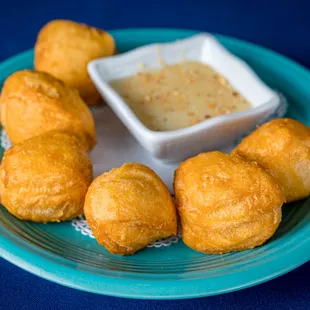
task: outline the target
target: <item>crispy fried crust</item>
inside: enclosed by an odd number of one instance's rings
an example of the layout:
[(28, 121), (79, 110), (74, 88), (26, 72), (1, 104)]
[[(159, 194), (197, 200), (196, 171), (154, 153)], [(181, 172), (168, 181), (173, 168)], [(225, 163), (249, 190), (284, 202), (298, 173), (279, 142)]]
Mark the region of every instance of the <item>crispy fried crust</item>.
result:
[(15, 73), (8, 77), (4, 84), (0, 99), (1, 117), (1, 121), (9, 137), (14, 144), (19, 143), (34, 136), (53, 130), (69, 130), (85, 141), (87, 149), (91, 149), (96, 144), (96, 137), (94, 120), (89, 109), (76, 90), (68, 86), (61, 81), (53, 77), (46, 73), (29, 70), (24, 70)]
[(110, 253), (124, 255), (132, 254), (158, 239), (177, 234), (177, 223), (175, 206), (171, 196), (167, 188), (157, 175), (149, 168), (143, 165), (135, 163), (129, 163), (101, 175), (94, 180), (89, 189), (86, 196), (84, 210), (87, 221), (99, 244), (104, 245)]
[(219, 152), (211, 152), (201, 154), (187, 160), (180, 165), (175, 174), (174, 184), (177, 209), (180, 217), (183, 241), (191, 248), (201, 252), (212, 254), (219, 254), (253, 248), (263, 243), (273, 235), (281, 220), (281, 207), (284, 201), (283, 192), (273, 178), (256, 164), (246, 161), (240, 157), (227, 155)]
[(102, 57), (114, 55), (115, 51), (115, 43), (113, 37), (108, 33), (102, 30), (82, 24), (67, 20), (54, 20), (45, 25), (39, 33), (35, 46), (35, 69), (47, 72), (79, 90), (80, 94), (87, 104), (94, 105), (101, 101), (100, 96), (88, 75), (87, 70), (87, 65), (91, 60)]
[(87, 153), (80, 140), (76, 137), (71, 135), (71, 133), (53, 131), (37, 137), (32, 138), (14, 146), (5, 152), (0, 168), (0, 192), (1, 202), (6, 208), (11, 213), (21, 220), (28, 220), (36, 222), (52, 222), (65, 221), (83, 213), (83, 208), (84, 200), (88, 187), (92, 180), (92, 166)]
[(263, 125), (242, 141), (233, 152), (243, 157), (248, 160), (256, 162), (265, 170), (276, 178), (278, 182), (282, 187), (285, 193), (287, 202), (291, 202), (305, 198), (310, 195), (310, 128), (295, 120), (289, 119), (277, 119)]

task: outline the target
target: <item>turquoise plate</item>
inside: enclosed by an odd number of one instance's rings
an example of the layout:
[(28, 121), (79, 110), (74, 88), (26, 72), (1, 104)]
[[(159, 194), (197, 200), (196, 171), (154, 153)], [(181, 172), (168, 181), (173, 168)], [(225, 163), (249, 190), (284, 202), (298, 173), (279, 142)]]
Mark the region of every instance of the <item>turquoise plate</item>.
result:
[[(111, 255), (93, 239), (83, 235), (73, 229), (71, 223), (51, 224), (36, 224), (17, 220), (0, 206), (0, 244), (2, 257), (22, 268), (39, 276), (67, 286), (91, 292), (122, 297), (153, 299), (173, 299), (209, 296), (241, 289), (269, 280), (287, 272), (310, 260), (310, 200), (294, 203), (283, 207), (284, 218), (274, 237), (266, 244), (253, 250), (222, 255), (203, 255), (188, 248), (181, 242), (163, 248), (148, 248), (130, 257), (121, 257)], [(288, 116), (310, 125), (310, 75), (307, 70), (287, 58), (260, 47), (228, 37), (217, 36), (220, 41), (233, 53), (242, 58), (253, 68), (264, 81), (287, 97), (289, 104)], [(164, 29), (132, 29), (113, 31), (120, 53), (145, 44), (181, 39), (196, 33), (196, 31)], [(1, 83), (10, 74), (20, 69), (33, 67), (33, 51), (27, 51), (0, 64), (0, 79)]]

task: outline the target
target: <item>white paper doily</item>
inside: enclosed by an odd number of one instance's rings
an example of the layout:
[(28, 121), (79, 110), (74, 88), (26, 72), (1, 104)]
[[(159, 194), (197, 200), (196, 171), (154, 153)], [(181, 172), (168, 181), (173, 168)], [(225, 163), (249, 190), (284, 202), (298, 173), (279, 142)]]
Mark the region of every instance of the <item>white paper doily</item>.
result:
[(12, 145), (12, 144), (7, 135), (4, 129), (2, 129), (1, 132), (1, 147), (5, 150), (9, 149)]
[[(80, 216), (72, 220), (72, 224), (75, 228), (75, 229), (83, 234), (83, 235), (88, 236), (91, 238), (95, 238), (87, 223), (87, 222), (84, 216)], [(178, 229), (177, 236), (172, 236), (164, 239), (160, 239), (152, 243), (147, 246), (149, 248), (156, 247), (154, 248), (165, 247), (169, 246), (172, 244), (177, 243), (180, 239), (181, 238), (179, 226), (178, 225)]]

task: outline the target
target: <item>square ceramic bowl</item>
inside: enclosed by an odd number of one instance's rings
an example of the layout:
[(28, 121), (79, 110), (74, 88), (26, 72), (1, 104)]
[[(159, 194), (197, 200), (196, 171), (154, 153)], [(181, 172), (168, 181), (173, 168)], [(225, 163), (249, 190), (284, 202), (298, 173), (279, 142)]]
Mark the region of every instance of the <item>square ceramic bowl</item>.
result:
[[(99, 92), (107, 103), (141, 145), (156, 158), (166, 162), (178, 162), (202, 152), (230, 148), (243, 135), (248, 133), (261, 123), (269, 119), (271, 115), (282, 114), (284, 109), (283, 103), (279, 95), (264, 84), (246, 63), (230, 53), (211, 34), (199, 34), (187, 39), (165, 44), (152, 44), (112, 57), (97, 59), (88, 64), (88, 71)], [(143, 66), (143, 70), (160, 69), (163, 63), (170, 65), (185, 61), (198, 61), (209, 65), (219, 73), (224, 76), (235, 89), (251, 103), (252, 108), (246, 111), (224, 115), (212, 118), (187, 128), (170, 131), (152, 131), (143, 124), (129, 107), (124, 100), (110, 85), (110, 81), (131, 76), (140, 71)]]

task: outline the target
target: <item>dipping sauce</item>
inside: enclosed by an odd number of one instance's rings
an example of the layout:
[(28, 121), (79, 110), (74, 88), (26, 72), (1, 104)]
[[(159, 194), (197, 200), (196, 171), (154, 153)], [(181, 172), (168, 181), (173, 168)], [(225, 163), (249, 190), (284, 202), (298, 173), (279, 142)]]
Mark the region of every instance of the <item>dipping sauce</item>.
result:
[(187, 127), (201, 122), (207, 119), (220, 115), (243, 111), (251, 108), (251, 104), (235, 90), (231, 86), (224, 77), (220, 75), (209, 66), (199, 62), (191, 61), (163, 67), (161, 70), (140, 72), (127, 78), (112, 81), (111, 85), (125, 100), (128, 105), (142, 122), (150, 129), (156, 131), (169, 131)]

